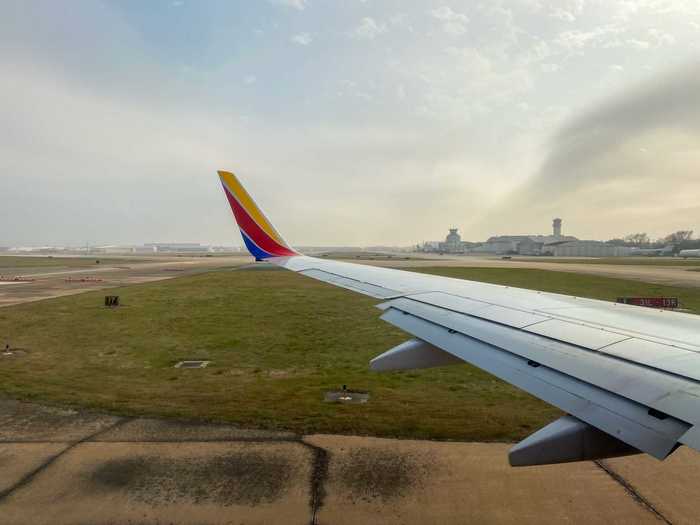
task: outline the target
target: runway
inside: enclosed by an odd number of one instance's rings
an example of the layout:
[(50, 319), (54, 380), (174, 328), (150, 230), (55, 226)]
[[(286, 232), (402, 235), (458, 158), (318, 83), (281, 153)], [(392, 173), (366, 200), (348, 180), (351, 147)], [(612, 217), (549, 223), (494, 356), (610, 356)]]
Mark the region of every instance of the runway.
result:
[[(117, 259), (118, 263), (98, 264), (84, 268), (5, 267), (0, 270), (2, 275), (29, 277), (33, 282), (5, 282), (0, 291), (0, 307), (83, 293), (83, 292), (151, 282), (237, 266), (250, 263), (253, 259), (246, 255), (221, 257), (186, 257), (162, 256), (146, 259), (139, 257), (110, 257), (111, 261)], [(100, 260), (91, 256), (90, 260)]]
[[(32, 278), (35, 282), (15, 283), (0, 283), (0, 307), (97, 290), (161, 280), (239, 266), (252, 263), (254, 259), (247, 255), (200, 257), (185, 256), (181, 257), (161, 256), (132, 263), (133, 258), (124, 257), (122, 262), (83, 268), (48, 269), (44, 268), (3, 268), (1, 273), (8, 275), (20, 275)], [(541, 261), (505, 260), (495, 257), (424, 256), (412, 254), (405, 259), (400, 254), (390, 259), (379, 260), (350, 258), (346, 261), (379, 266), (386, 266), (405, 269), (435, 266), (512, 268), (531, 268), (552, 271), (598, 275), (680, 287), (700, 287), (700, 271), (692, 271), (687, 267), (678, 267), (643, 265), (615, 265), (607, 264), (555, 263), (549, 259)]]
[(6, 400), (0, 402), (0, 514), (3, 524), (144, 523), (202, 524), (335, 524), (380, 523), (384, 524), (543, 523), (606, 523), (627, 524), (696, 522), (700, 479), (700, 454), (684, 448), (662, 463), (643, 455), (606, 461), (514, 469), (507, 465), (508, 444), (415, 441), (327, 435), (298, 436), (293, 434), (240, 429), (233, 426), (125, 417), (55, 408)]
[(663, 266), (663, 260), (657, 265), (614, 264), (580, 263), (568, 263), (552, 262), (552, 258), (544, 258), (540, 261), (512, 259), (506, 260), (497, 257), (449, 256), (435, 256), (431, 258), (403, 260), (357, 261), (366, 264), (399, 268), (443, 266), (498, 268), (527, 268), (602, 276), (639, 281), (655, 284), (684, 287), (700, 287), (700, 272), (684, 266)]

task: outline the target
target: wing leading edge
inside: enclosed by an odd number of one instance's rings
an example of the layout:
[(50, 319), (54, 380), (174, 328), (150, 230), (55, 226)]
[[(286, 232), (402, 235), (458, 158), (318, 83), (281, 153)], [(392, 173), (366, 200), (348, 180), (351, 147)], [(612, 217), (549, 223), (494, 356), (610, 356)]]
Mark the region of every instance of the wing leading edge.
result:
[(437, 367), (467, 361), (569, 413), (512, 448), (509, 457), (513, 466), (555, 463), (609, 457), (644, 452), (662, 460), (683, 443), (700, 451), (700, 344), (700, 317), (470, 281), (309, 257), (299, 254), (284, 240), (232, 173), (218, 172), (248, 251), (255, 257), (315, 279), (383, 300), (381, 318), (413, 335), (413, 339), (373, 359), (370, 367), (375, 370)]

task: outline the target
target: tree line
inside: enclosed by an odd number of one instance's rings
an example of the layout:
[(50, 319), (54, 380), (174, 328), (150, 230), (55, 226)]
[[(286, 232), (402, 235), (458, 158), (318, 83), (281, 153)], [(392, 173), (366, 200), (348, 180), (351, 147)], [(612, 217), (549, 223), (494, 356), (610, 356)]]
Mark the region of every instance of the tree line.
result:
[(657, 239), (653, 241), (648, 234), (643, 232), (629, 234), (622, 238), (617, 238), (606, 241), (609, 244), (617, 246), (624, 246), (642, 248), (662, 248), (668, 246), (673, 246), (673, 251), (677, 252), (684, 249), (700, 249), (700, 239), (693, 239), (694, 230), (680, 230)]

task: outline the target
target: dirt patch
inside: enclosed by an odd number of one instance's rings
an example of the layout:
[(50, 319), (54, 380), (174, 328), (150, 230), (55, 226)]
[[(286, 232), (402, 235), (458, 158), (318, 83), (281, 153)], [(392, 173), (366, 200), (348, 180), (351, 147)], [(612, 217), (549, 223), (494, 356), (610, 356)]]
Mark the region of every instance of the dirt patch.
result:
[(145, 456), (107, 461), (96, 468), (88, 477), (94, 490), (125, 490), (129, 497), (141, 502), (153, 505), (165, 505), (184, 500), (197, 504), (212, 503), (226, 506), (235, 505), (247, 505), (252, 506), (276, 501), (287, 491), (293, 465), (287, 457), (275, 453), (263, 454), (256, 452), (231, 452), (212, 458), (189, 458), (165, 459), (154, 456)]
[(352, 499), (368, 501), (379, 499), (383, 501), (388, 501), (405, 495), (410, 491), (421, 486), (428, 473), (430, 461), (429, 457), (408, 454), (402, 451), (380, 450), (373, 448), (357, 448), (340, 460), (339, 471), (339, 481), (346, 485)]

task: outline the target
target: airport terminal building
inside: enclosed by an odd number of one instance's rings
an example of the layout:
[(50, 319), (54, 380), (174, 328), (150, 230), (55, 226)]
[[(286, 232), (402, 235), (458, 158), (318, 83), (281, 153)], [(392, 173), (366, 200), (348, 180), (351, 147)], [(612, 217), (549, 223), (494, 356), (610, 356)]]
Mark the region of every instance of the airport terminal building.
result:
[(582, 257), (609, 257), (633, 255), (636, 249), (623, 246), (615, 246), (601, 241), (589, 240), (581, 240), (571, 235), (562, 235), (562, 219), (554, 218), (552, 224), (552, 233), (548, 235), (505, 235), (493, 236), (481, 243), (473, 243), (462, 240), (457, 228), (450, 228), (444, 241), (438, 241), (426, 242), (418, 246), (418, 251), (451, 254), (515, 255), (532, 256)]

